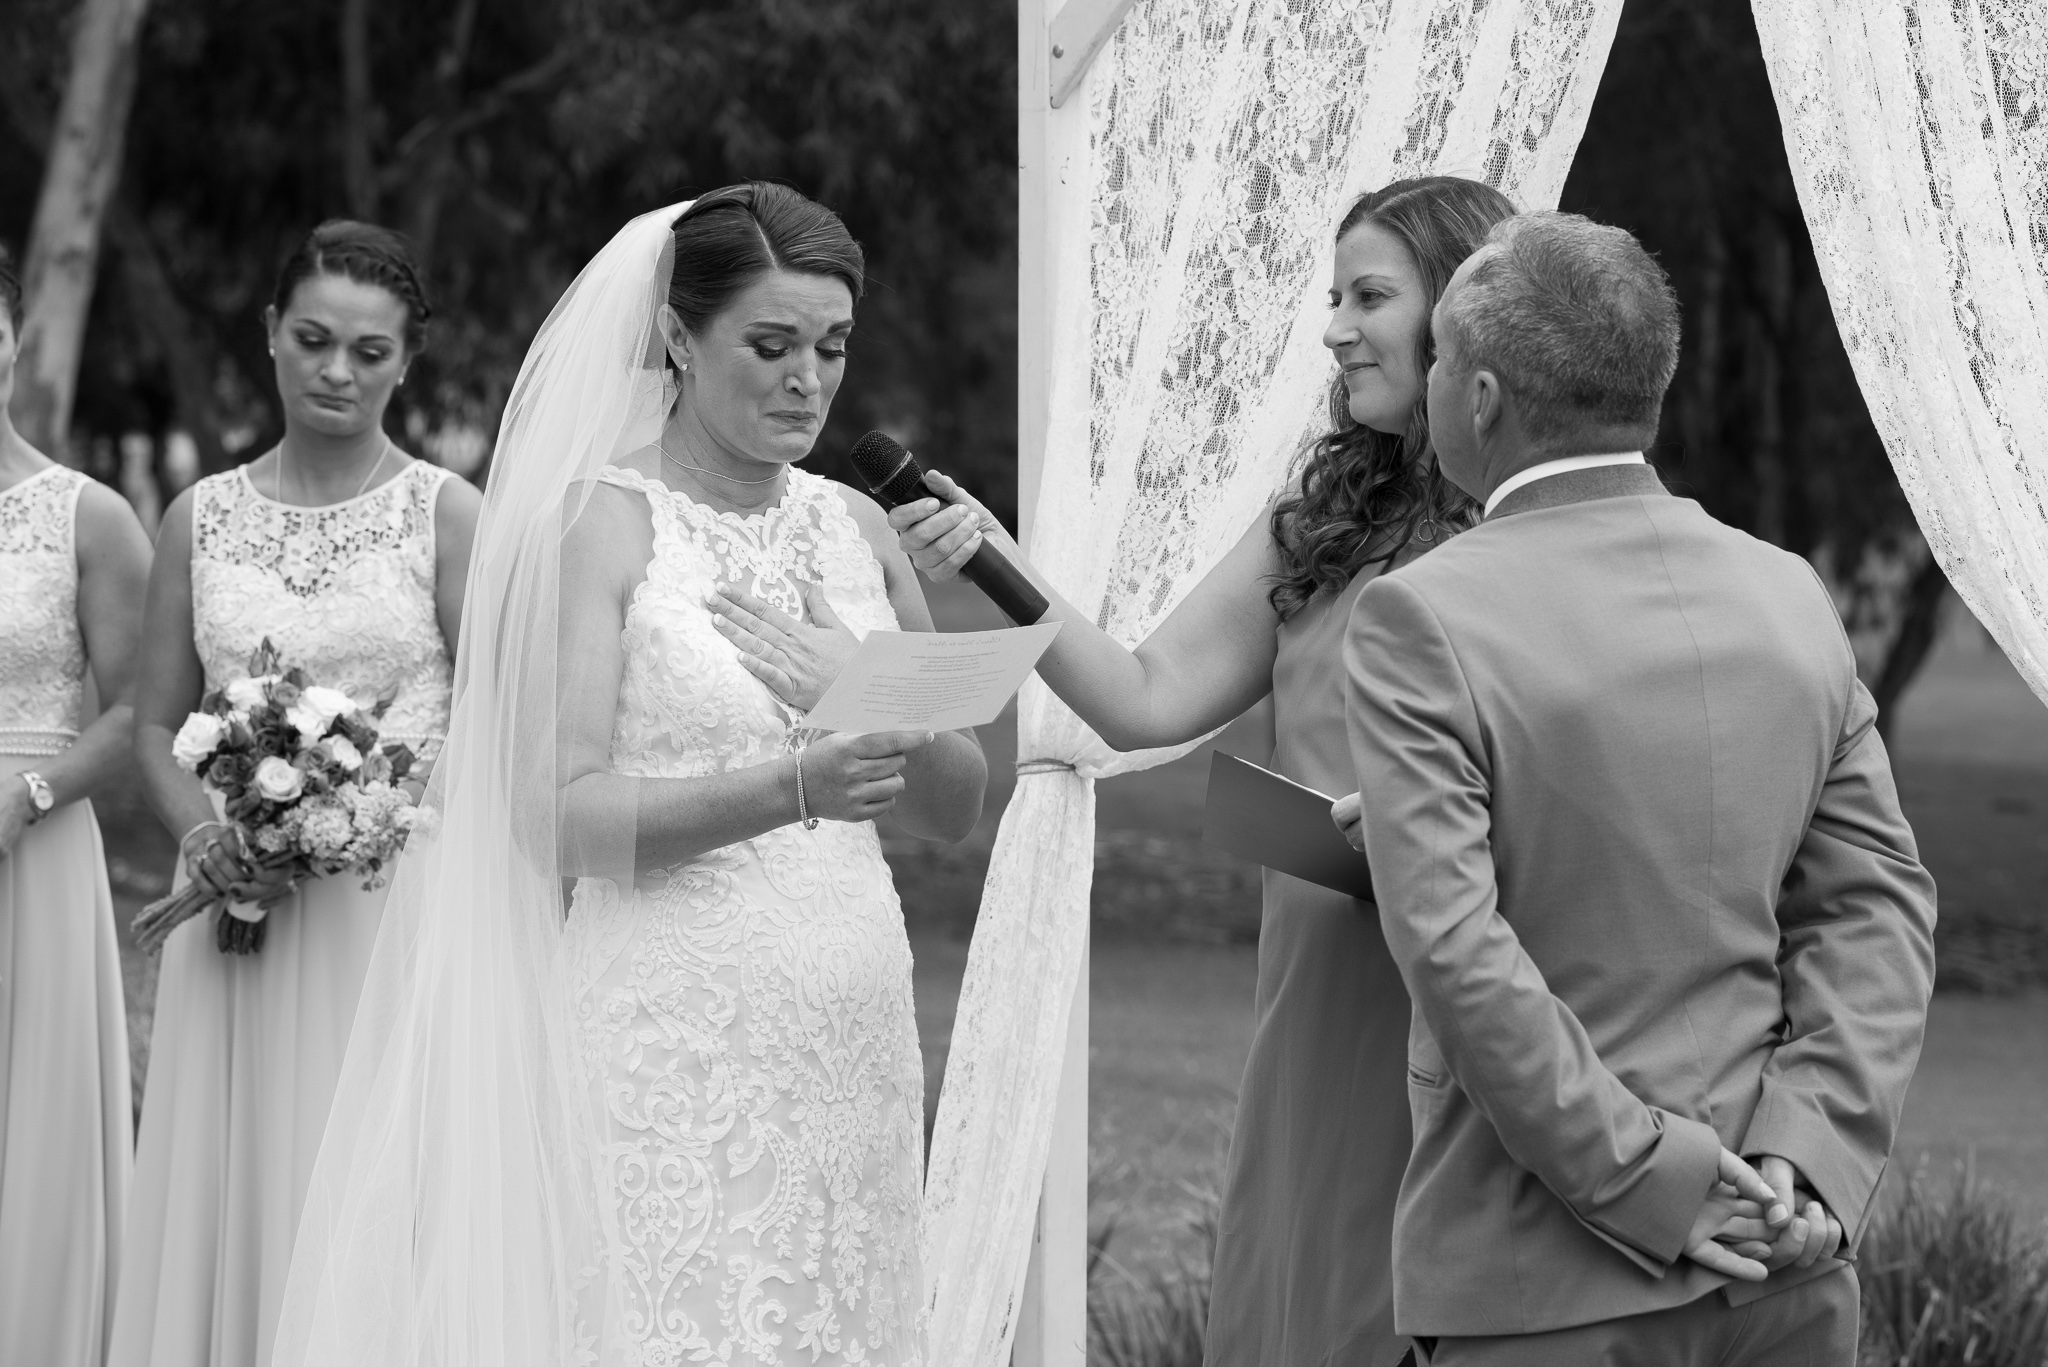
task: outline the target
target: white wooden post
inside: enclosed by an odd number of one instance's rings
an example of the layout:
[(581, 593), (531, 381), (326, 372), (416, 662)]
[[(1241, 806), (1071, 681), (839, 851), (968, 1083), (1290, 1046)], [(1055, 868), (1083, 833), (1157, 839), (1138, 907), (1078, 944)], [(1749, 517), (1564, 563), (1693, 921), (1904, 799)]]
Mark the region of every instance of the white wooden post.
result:
[[(1073, 97), (1083, 88), (1088, 65), (1134, 0), (1019, 0), (1019, 126), (1018, 497), (1020, 542), (1029, 546), (1048, 430), (1052, 327), (1059, 290), (1088, 288), (1087, 279), (1060, 279), (1051, 248), (1062, 215), (1087, 213), (1087, 186), (1077, 183), (1087, 148), (1087, 100)], [(1085, 950), (1068, 1030), (1050, 1152), (1013, 1350), (1014, 1367), (1086, 1367), (1089, 969)]]

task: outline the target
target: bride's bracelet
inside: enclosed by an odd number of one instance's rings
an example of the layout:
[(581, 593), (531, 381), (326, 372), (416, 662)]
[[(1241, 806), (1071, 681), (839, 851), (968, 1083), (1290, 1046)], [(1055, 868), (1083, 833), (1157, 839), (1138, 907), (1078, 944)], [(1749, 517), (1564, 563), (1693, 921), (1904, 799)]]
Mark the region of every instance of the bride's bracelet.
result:
[(802, 751), (796, 754), (796, 792), (799, 821), (807, 831), (816, 829), (820, 820), (808, 815), (802, 768)]

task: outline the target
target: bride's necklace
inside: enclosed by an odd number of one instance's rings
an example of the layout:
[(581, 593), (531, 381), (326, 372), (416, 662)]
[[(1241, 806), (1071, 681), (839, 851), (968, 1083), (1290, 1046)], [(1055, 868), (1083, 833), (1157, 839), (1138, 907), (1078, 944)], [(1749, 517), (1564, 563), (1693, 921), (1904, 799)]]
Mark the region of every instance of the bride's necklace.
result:
[(673, 463), (679, 468), (717, 477), (740, 485), (760, 485), (769, 483), (781, 477), (784, 471), (779, 470), (764, 479), (743, 479), (683, 461), (669, 453), (661, 442), (656, 442), (657, 448), (665, 459)]
[[(348, 501), (352, 502), (366, 491), (372, 478), (381, 468), (393, 448), (388, 433), (378, 456), (366, 473), (356, 492)], [(282, 490), (285, 461), (284, 447), (282, 441), (276, 449), (277, 463), (277, 473), (274, 499), (280, 504), (285, 504)]]

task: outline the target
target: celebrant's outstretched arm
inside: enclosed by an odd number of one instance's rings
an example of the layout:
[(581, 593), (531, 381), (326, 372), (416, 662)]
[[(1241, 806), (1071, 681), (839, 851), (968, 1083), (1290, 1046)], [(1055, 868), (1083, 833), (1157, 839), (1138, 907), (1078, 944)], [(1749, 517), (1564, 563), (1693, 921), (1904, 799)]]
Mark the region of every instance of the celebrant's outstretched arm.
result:
[(1280, 619), (1268, 596), (1275, 576), (1285, 572), (1272, 538), (1270, 508), (1143, 643), (1125, 648), (1054, 590), (990, 513), (948, 477), (930, 470), (926, 484), (941, 496), (902, 505), (888, 512), (888, 521), (909, 561), (936, 581), (952, 578), (987, 538), (1027, 574), (1052, 605), (1043, 621), (1060, 621), (1062, 629), (1036, 667), (1046, 684), (1114, 748), (1128, 750), (1184, 743), (1233, 720), (1269, 692)]

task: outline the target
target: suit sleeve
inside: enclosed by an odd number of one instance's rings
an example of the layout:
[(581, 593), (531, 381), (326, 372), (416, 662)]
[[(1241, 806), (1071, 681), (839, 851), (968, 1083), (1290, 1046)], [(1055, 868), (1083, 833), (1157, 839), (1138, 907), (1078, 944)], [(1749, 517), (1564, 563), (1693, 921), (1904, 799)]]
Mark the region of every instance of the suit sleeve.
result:
[(1764, 1068), (1760, 1102), (1742, 1144), (1745, 1155), (1775, 1154), (1793, 1161), (1844, 1226), (1846, 1248), (1856, 1246), (1892, 1145), (1905, 1093), (1918, 1060), (1934, 969), (1935, 889), (1901, 811), (1873, 700), (1861, 683), (1855, 683), (1841, 734), (1813, 817), (1781, 890), (1779, 965), (1786, 1035)]
[(1586, 1227), (1654, 1277), (1676, 1260), (1717, 1174), (1720, 1142), (1711, 1126), (1644, 1104), (1602, 1063), (1574, 1012), (1554, 995), (1499, 908), (1490, 834), (1490, 776), (1471, 690), (1440, 623), (1413, 587), (1397, 576), (1379, 578), (1360, 593), (1346, 635), (1347, 720), (1358, 781), (1366, 797), (1365, 838), (1385, 936), (1401, 974), (1459, 1089), (1494, 1128), (1512, 1160), (1539, 1178)]

